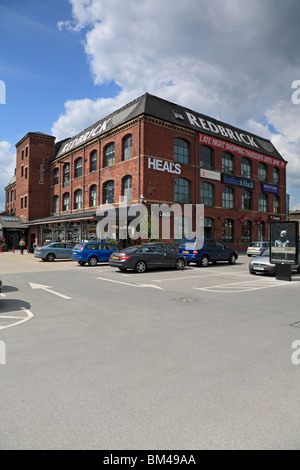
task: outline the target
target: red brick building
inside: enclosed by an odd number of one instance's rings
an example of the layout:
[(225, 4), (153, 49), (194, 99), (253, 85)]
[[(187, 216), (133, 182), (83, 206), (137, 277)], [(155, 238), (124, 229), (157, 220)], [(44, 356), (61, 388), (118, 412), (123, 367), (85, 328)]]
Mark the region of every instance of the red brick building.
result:
[[(54, 137), (39, 133), (28, 133), (17, 145), (17, 166), (14, 193), (14, 212), (28, 225), (27, 244), (56, 240), (70, 240), (77, 241), (94, 239), (97, 235), (96, 231), (98, 206), (104, 204), (119, 206), (119, 201), (126, 200), (131, 204), (191, 204), (195, 220), (197, 204), (205, 204), (204, 223), (206, 236), (219, 238), (243, 250), (251, 240), (268, 238), (270, 220), (284, 220), (286, 216), (286, 162), (269, 141), (147, 93), (71, 138), (55, 144)], [(180, 235), (178, 228), (185, 225), (185, 220), (174, 213), (161, 215), (172, 215), (171, 241), (179, 241)], [(7, 213), (11, 211), (11, 184), (7, 188)], [(114, 231), (118, 238), (118, 222)], [(193, 220), (194, 228), (200, 221)]]

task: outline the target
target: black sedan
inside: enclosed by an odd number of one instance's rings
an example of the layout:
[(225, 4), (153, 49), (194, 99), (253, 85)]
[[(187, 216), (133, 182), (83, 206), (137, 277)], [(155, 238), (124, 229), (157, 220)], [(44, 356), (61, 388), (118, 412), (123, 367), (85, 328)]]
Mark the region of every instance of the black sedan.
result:
[(119, 268), (122, 272), (132, 268), (136, 273), (142, 273), (151, 268), (175, 268), (179, 270), (185, 269), (186, 263), (186, 258), (174, 251), (168, 251), (156, 246), (143, 245), (141, 246), (137, 246), (129, 247), (118, 252), (113, 253), (110, 258), (109, 263), (110, 266)]

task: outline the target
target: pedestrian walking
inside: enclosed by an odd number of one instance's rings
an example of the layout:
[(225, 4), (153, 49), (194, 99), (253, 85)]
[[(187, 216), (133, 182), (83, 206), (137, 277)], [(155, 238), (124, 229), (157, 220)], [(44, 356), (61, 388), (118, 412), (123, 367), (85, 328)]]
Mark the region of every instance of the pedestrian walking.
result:
[(21, 254), (23, 255), (24, 249), (24, 248), (26, 244), (23, 238), (22, 238), (20, 242), (19, 241), (20, 253)]

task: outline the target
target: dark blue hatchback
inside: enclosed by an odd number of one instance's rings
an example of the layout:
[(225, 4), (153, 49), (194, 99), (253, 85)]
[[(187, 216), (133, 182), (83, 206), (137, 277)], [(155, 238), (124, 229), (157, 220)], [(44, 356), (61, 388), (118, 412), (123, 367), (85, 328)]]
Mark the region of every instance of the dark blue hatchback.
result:
[(188, 264), (192, 262), (199, 266), (203, 267), (207, 267), (210, 262), (215, 263), (219, 261), (226, 261), (234, 265), (238, 257), (237, 251), (231, 248), (229, 248), (220, 241), (216, 239), (204, 239), (203, 246), (197, 246), (195, 239), (186, 239), (181, 241), (178, 252), (183, 255), (186, 259)]
[(80, 265), (84, 265), (87, 263), (91, 266), (96, 266), (100, 262), (108, 262), (110, 257), (112, 253), (119, 251), (119, 247), (111, 243), (105, 242), (89, 242), (85, 243), (78, 243), (72, 251), (71, 259), (78, 262)]

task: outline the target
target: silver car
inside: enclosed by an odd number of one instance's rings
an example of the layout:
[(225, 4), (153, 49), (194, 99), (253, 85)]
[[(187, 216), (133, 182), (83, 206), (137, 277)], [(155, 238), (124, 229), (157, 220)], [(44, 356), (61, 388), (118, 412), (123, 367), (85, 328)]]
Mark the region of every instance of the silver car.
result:
[[(268, 249), (262, 253), (258, 256), (251, 260), (249, 264), (249, 270), (250, 274), (264, 273), (271, 274), (275, 275), (276, 271), (276, 265), (270, 263), (270, 250)], [(300, 273), (300, 266), (299, 264), (297, 265), (292, 265), (292, 270), (297, 270), (298, 273)]]
[(74, 245), (70, 243), (60, 242), (55, 242), (47, 245), (37, 247), (34, 252), (34, 257), (42, 259), (43, 261), (47, 261), (52, 262), (56, 259), (71, 259), (72, 252), (74, 247)]
[(250, 243), (247, 249), (247, 254), (249, 257), (254, 256), (260, 255), (263, 251), (270, 247), (270, 242), (266, 241), (256, 241)]

